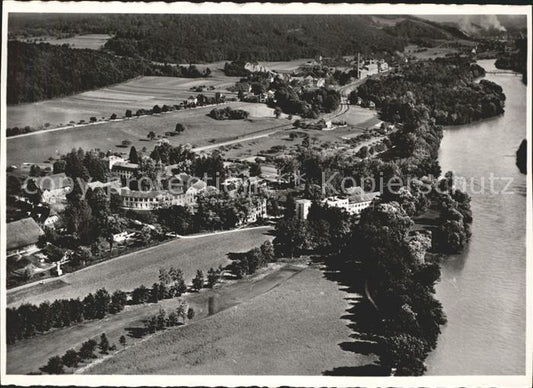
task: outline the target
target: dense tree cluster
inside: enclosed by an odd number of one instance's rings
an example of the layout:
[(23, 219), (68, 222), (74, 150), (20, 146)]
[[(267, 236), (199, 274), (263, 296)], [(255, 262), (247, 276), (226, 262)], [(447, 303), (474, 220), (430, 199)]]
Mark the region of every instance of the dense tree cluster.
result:
[(527, 39), (525, 38), (515, 39), (515, 50), (512, 52), (506, 52), (499, 54), (497, 59), (495, 62), (495, 67), (499, 69), (512, 70), (521, 73), (523, 82), (527, 84)]
[[(381, 326), (376, 329), (385, 349), (381, 356), (383, 365), (397, 368), (397, 374), (408, 374), (421, 375), (426, 370), (423, 362), (430, 350), (434, 349), (441, 327), (446, 321), (441, 305), (434, 297), (434, 285), (440, 276), (440, 270), (437, 264), (428, 263), (424, 261), (425, 252), (430, 244), (425, 236), (418, 234), (414, 236), (410, 234), (413, 222), (400, 205), (396, 202), (384, 202), (363, 210), (360, 222), (356, 227), (351, 241), (353, 248), (348, 250), (348, 254), (357, 257), (361, 264), (371, 297), (376, 304), (381, 320)], [(391, 343), (401, 347), (397, 352)]]
[(233, 109), (230, 107), (223, 108), (216, 108), (210, 111), (209, 116), (217, 120), (240, 120), (248, 118), (249, 114), (247, 111), (239, 109)]
[(271, 85), (275, 93), (276, 105), (285, 113), (299, 115), (306, 118), (318, 118), (320, 113), (329, 113), (337, 109), (341, 103), (340, 94), (334, 89), (323, 87), (312, 89), (303, 89), (298, 86), (292, 86), (286, 83), (280, 81)]
[(98, 289), (95, 294), (90, 293), (84, 299), (58, 299), (52, 303), (48, 302), (44, 302), (39, 305), (27, 304), (23, 304), (16, 308), (8, 308), (6, 311), (6, 338), (8, 343), (12, 343), (23, 338), (29, 338), (34, 336), (38, 333), (43, 333), (53, 328), (67, 327), (81, 322), (85, 320), (98, 319), (104, 318), (108, 313), (115, 314), (123, 310), (126, 303), (126, 294), (119, 290), (110, 295), (105, 289)]
[(111, 49), (119, 55), (138, 56), (161, 62), (185, 63), (211, 62), (223, 60), (240, 60), (244, 61), (265, 60), (286, 60), (324, 55), (329, 56), (348, 55), (358, 51), (367, 52), (378, 50), (393, 52), (397, 50), (402, 51), (404, 45), (403, 41), (392, 37), (373, 25), (368, 17), (357, 15), (334, 16), (278, 15), (145, 15), (122, 15), (112, 29), (116, 33), (105, 45), (105, 49)]
[(271, 242), (267, 240), (260, 246), (243, 253), (230, 253), (228, 255), (232, 262), (229, 267), (231, 271), (237, 278), (241, 278), (246, 275), (254, 274), (257, 270), (266, 266), (267, 264), (276, 260), (274, 248)]
[(32, 44), (15, 41), (8, 41), (8, 69), (7, 104), (14, 104), (39, 101), (72, 94), (102, 87), (121, 82), (142, 75), (174, 76), (179, 77), (205, 77), (209, 75), (210, 71), (200, 71), (194, 66), (185, 67), (155, 64), (139, 58), (120, 57), (104, 52), (87, 49), (71, 49), (65, 46), (52, 45), (44, 43), (40, 44)]
[(476, 64), (471, 64), (469, 58), (451, 57), (410, 63), (403, 67), (400, 74), (393, 74), (377, 79), (370, 79), (349, 95), (350, 102), (354, 102), (358, 97), (364, 100), (374, 102), (381, 111), (382, 119), (393, 122), (405, 122), (409, 120), (407, 107), (411, 104), (424, 105), (428, 110), (428, 114), (435, 119), (436, 124), (449, 125), (464, 124), (501, 114), (504, 110), (505, 97), (500, 86), (490, 81), (484, 80), (475, 83), (475, 79), (485, 74), (485, 70)]

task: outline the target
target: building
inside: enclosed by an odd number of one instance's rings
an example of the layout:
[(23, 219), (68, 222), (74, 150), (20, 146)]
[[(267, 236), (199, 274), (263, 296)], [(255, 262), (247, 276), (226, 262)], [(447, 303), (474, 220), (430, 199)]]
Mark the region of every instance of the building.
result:
[(312, 201), (308, 199), (299, 199), (295, 201), (296, 207), (296, 217), (300, 220), (306, 220), (312, 203)]
[(185, 194), (172, 194), (166, 190), (138, 191), (127, 188), (122, 188), (120, 191), (120, 197), (122, 201), (122, 208), (141, 211), (149, 210), (148, 211), (175, 205), (186, 206), (186, 201)]
[(112, 165), (111, 170), (112, 174), (121, 178), (122, 179), (127, 180), (135, 176), (139, 168), (139, 165), (135, 163), (131, 163), (123, 161), (122, 162), (118, 161)]
[(267, 203), (266, 198), (258, 198), (256, 197), (253, 201), (251, 206), (249, 207), (246, 220), (247, 223), (253, 223), (259, 220), (267, 217)]
[(41, 177), (36, 179), (35, 182), (37, 186), (41, 191), (42, 195), (42, 202), (49, 204), (61, 203), (66, 201), (66, 195), (72, 190), (73, 186), (73, 180), (64, 173), (59, 173)]
[(214, 190), (214, 188), (208, 185), (203, 181), (195, 177), (190, 176), (186, 174), (179, 174), (170, 179), (168, 183), (168, 190), (161, 190), (141, 191), (131, 190), (126, 187), (120, 189), (120, 197), (122, 201), (122, 208), (136, 210), (153, 210), (173, 206), (186, 206), (191, 207), (196, 205), (197, 198), (200, 193)]
[(118, 192), (122, 187), (121, 182), (118, 180), (111, 180), (107, 182), (105, 182), (95, 181), (87, 183), (87, 188), (93, 190), (97, 188), (101, 188), (105, 191)]
[(19, 220), (7, 224), (6, 229), (6, 244), (7, 258), (16, 255), (25, 255), (33, 253), (39, 250), (36, 246), (40, 236), (44, 235), (43, 231), (32, 217)]
[(353, 194), (346, 196), (340, 196), (330, 197), (323, 200), (322, 203), (330, 207), (334, 207), (341, 208), (347, 211), (349, 214), (359, 216), (362, 210), (370, 206), (372, 200), (379, 196), (380, 192), (365, 193), (360, 190), (354, 191)]

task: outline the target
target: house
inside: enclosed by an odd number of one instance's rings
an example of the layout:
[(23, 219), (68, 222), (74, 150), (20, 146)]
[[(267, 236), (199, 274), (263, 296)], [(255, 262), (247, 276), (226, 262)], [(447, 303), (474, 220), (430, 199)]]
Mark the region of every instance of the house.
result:
[(312, 201), (308, 199), (299, 199), (295, 201), (296, 207), (296, 217), (300, 220), (306, 220), (312, 203)]
[(128, 231), (124, 231), (122, 232), (113, 234), (112, 237), (114, 242), (117, 243), (122, 243), (126, 241), (132, 237), (135, 233), (128, 233)]
[(117, 163), (123, 163), (127, 161), (122, 157), (115, 155), (111, 155), (107, 158), (108, 162), (108, 168), (111, 172), (113, 166)]
[(198, 102), (198, 100), (197, 98), (193, 96), (189, 96), (189, 98), (185, 101), (185, 105), (188, 106), (196, 106)]
[(45, 227), (52, 229), (54, 229), (56, 224), (59, 220), (59, 216), (57, 215), (51, 215), (44, 220), (43, 225)]
[(6, 229), (6, 244), (7, 258), (16, 255), (26, 255), (38, 251), (37, 244), (40, 236), (44, 235), (43, 231), (32, 217), (19, 220), (7, 224)]
[(257, 198), (257, 197), (253, 199), (252, 203), (248, 209), (246, 220), (247, 223), (252, 223), (256, 222), (260, 219), (267, 218), (267, 203), (266, 198)]
[(41, 190), (42, 196), (42, 202), (49, 204), (53, 204), (60, 203), (66, 201), (66, 195), (72, 190), (73, 186), (73, 180), (64, 173), (59, 173), (41, 177), (36, 179), (35, 182), (37, 186)]

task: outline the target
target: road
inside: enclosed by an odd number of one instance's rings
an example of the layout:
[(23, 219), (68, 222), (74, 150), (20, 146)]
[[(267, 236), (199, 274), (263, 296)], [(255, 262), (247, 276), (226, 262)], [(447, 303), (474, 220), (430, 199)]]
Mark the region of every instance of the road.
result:
[(109, 292), (119, 289), (129, 291), (142, 284), (150, 287), (153, 283), (158, 281), (158, 272), (161, 267), (167, 268), (171, 266), (179, 268), (184, 271), (186, 281), (190, 282), (198, 269), (205, 271), (212, 267), (228, 264), (227, 254), (231, 252), (241, 252), (251, 249), (272, 238), (269, 234), (271, 226), (244, 229), (223, 233), (217, 233), (184, 239), (177, 239), (140, 251), (135, 252), (71, 273), (47, 283), (34, 283), (28, 287), (11, 290), (7, 293), (7, 305), (11, 307), (19, 305), (24, 302), (38, 304), (46, 300), (52, 301), (61, 298), (80, 298), (104, 286)]

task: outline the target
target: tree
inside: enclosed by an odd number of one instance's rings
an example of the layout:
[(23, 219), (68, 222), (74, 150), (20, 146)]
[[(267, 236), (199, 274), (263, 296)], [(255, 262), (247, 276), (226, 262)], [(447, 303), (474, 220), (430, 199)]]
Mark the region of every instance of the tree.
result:
[(90, 339), (82, 344), (79, 354), (80, 358), (83, 360), (94, 358), (96, 357), (94, 354), (94, 350), (96, 349), (97, 343), (94, 339)]
[(107, 353), (109, 349), (109, 342), (105, 333), (102, 333), (100, 339), (99, 347), (102, 354), (107, 354)]
[(27, 182), (25, 191), (27, 199), (35, 206), (42, 202), (42, 192), (33, 179), (29, 179)]
[(256, 162), (255, 162), (251, 164), (250, 169), (250, 176), (259, 176), (261, 173), (261, 167), (260, 163)]
[(176, 314), (179, 320), (180, 317), (184, 323), (187, 317), (187, 305), (183, 302), (181, 303), (180, 303), (176, 309)]
[(130, 163), (134, 163), (137, 164), (139, 163), (139, 159), (135, 146), (132, 146), (130, 149), (129, 159)]
[(189, 320), (193, 320), (194, 316), (195, 316), (195, 312), (193, 308), (191, 307), (190, 306), (187, 312), (187, 319)]
[(274, 247), (270, 240), (266, 240), (260, 247), (261, 252), (266, 262), (270, 262), (275, 261), (275, 256)]
[(402, 334), (401, 335), (390, 337), (385, 337), (381, 342), (381, 346), (380, 361), (383, 367), (389, 369), (396, 368), (395, 375), (402, 376), (421, 376), (426, 370), (424, 362), (427, 355), (423, 342), (419, 339), (410, 335)]
[(111, 120), (115, 120), (117, 117), (117, 116), (114, 112), (110, 117)]
[(30, 170), (29, 175), (33, 177), (39, 177), (43, 175), (43, 173), (41, 169), (38, 165), (32, 165), (30, 168)]
[(207, 276), (207, 284), (209, 288), (213, 288), (214, 285), (219, 281), (220, 277), (220, 273), (215, 269), (211, 267), (208, 271)]
[(113, 314), (117, 313), (123, 310), (127, 302), (127, 294), (121, 290), (117, 290), (112, 294), (111, 298), (111, 302), (109, 306), (109, 312)]
[(167, 325), (168, 327), (177, 326), (179, 322), (177, 313), (175, 311), (171, 311), (168, 316), (167, 321)]
[(111, 299), (110, 295), (105, 288), (103, 288), (96, 291), (94, 299), (95, 299), (95, 317), (99, 319), (104, 318), (106, 314), (109, 310), (109, 306)]
[(152, 316), (146, 321), (145, 322), (145, 330), (149, 333), (155, 333), (157, 326), (157, 316)]
[(202, 271), (198, 269), (195, 277), (192, 282), (192, 286), (194, 290), (198, 291), (203, 287), (204, 283), (204, 276)]
[(177, 123), (175, 127), (175, 132), (178, 132), (176, 133), (181, 134), (183, 131), (184, 133), (185, 128), (183, 124), (179, 123)]
[(65, 366), (70, 367), (76, 367), (78, 364), (80, 360), (78, 353), (73, 349), (71, 349), (66, 351), (66, 352), (62, 357), (62, 361)]
[(65, 172), (66, 164), (65, 160), (61, 159), (56, 161), (55, 161), (53, 165), (53, 173), (56, 174), (60, 173)]
[(150, 291), (146, 286), (142, 285), (133, 290), (132, 295), (132, 300), (133, 304), (143, 304), (148, 302), (150, 295)]
[(153, 141), (156, 136), (155, 132), (154, 131), (150, 131), (147, 136), (148, 139), (152, 141)]
[(162, 308), (161, 307), (157, 315), (156, 326), (156, 330), (163, 330), (166, 326), (166, 313), (164, 309)]
[(130, 118), (132, 117), (132, 111), (129, 109), (127, 109), (125, 113), (125, 117)]
[(119, 339), (120, 344), (123, 346), (124, 349), (126, 345), (126, 337), (123, 335), (121, 335)]
[(49, 359), (47, 365), (42, 369), (46, 372), (50, 374), (62, 374), (64, 373), (63, 364), (62, 358), (58, 356), (54, 356)]
[(168, 271), (164, 268), (160, 268), (159, 271), (159, 281), (164, 284), (167, 285), (171, 282), (171, 277)]

